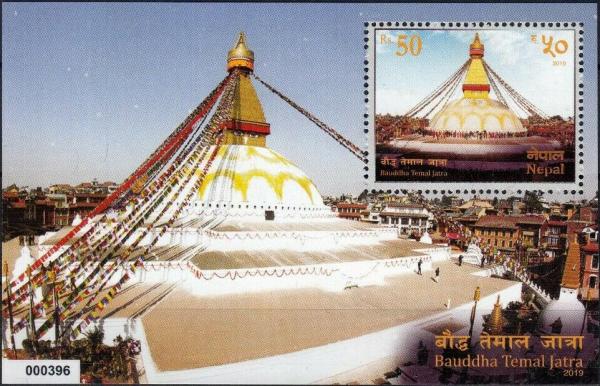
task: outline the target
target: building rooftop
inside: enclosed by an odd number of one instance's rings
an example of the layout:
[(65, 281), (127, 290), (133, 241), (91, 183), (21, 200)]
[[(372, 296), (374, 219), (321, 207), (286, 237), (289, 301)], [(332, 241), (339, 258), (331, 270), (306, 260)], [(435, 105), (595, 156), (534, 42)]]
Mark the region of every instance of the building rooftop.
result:
[(503, 228), (510, 229), (516, 229), (516, 224), (514, 220), (509, 216), (504, 216), (489, 215), (480, 217), (475, 224), (476, 227)]
[(546, 220), (544, 216), (538, 215), (507, 216), (491, 215), (486, 215), (479, 218), (475, 224), (476, 227), (504, 228), (509, 229), (516, 229), (518, 224), (533, 225), (542, 225)]
[(582, 250), (587, 253), (598, 253), (599, 250), (598, 243), (592, 242), (589, 243), (581, 247), (581, 251)]
[(350, 208), (363, 209), (367, 208), (367, 204), (359, 203), (339, 202), (341, 203), (337, 203), (336, 206), (338, 208)]

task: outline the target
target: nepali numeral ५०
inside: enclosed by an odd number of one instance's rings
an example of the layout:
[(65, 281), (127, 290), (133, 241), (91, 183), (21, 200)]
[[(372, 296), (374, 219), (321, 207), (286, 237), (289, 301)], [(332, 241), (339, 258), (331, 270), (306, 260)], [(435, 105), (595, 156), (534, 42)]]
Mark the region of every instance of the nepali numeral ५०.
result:
[[(558, 55), (562, 55), (566, 53), (569, 47), (569, 45), (567, 41), (563, 39), (554, 40), (554, 36), (550, 35), (541, 34), (541, 42), (543, 46), (542, 52), (547, 55), (551, 56), (553, 58)], [(534, 34), (535, 35), (531, 35), (531, 39), (532, 43), (537, 44), (538, 40), (538, 36)], [(557, 65), (555, 61), (555, 65)]]
[(417, 56), (421, 53), (422, 49), (422, 38), (418, 35), (411, 35), (401, 34), (397, 36), (397, 42), (398, 50), (394, 53), (398, 56), (403, 56), (409, 53), (413, 56)]

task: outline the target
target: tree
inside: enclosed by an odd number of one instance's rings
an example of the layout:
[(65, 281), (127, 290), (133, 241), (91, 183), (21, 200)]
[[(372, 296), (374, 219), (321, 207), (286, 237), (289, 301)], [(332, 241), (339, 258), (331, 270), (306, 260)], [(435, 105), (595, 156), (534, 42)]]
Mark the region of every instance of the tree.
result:
[(444, 195), (443, 195), (441, 199), (441, 206), (444, 207), (450, 207), (452, 203), (452, 201), (451, 197)]
[(543, 191), (525, 191), (524, 197), (524, 201), (526, 212), (531, 213), (541, 212), (543, 209), (543, 205), (541, 199), (543, 195)]

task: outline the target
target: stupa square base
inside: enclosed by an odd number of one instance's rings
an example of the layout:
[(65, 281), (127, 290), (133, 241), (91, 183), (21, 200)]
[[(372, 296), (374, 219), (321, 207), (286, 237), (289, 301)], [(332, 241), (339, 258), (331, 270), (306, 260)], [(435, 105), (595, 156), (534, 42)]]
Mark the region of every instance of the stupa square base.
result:
[[(432, 137), (415, 135), (397, 139), (385, 144), (377, 144), (376, 167), (376, 180), (381, 181), (416, 181), (487, 182), (573, 182), (575, 177), (575, 157), (573, 153), (563, 151), (559, 142), (539, 137), (533, 137), (474, 140), (458, 139), (447, 139), (439, 140)], [(539, 158), (540, 153), (544, 159)]]

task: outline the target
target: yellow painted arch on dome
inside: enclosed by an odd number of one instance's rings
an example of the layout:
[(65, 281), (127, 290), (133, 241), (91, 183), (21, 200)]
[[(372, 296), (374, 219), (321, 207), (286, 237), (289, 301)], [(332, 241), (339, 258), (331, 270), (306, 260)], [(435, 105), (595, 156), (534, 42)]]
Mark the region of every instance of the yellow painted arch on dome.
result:
[(518, 121), (512, 114), (505, 112), (496, 113), (488, 111), (484, 112), (468, 111), (450, 111), (446, 110), (440, 114), (440, 116), (435, 118), (436, 121), (440, 121), (444, 130), (447, 128), (448, 120), (453, 117), (457, 119), (461, 128), (464, 127), (466, 119), (472, 116), (476, 117), (479, 121), (479, 127), (484, 131), (484, 123), (487, 118), (491, 116), (497, 119), (501, 127), (504, 128), (506, 119), (511, 120), (516, 129), (519, 127)]
[(242, 147), (244, 151), (233, 152), (231, 146), (221, 146), (217, 154), (216, 158), (228, 161), (235, 161), (240, 162), (247, 161), (253, 158), (259, 158), (270, 164), (284, 164), (287, 166), (297, 167), (294, 164), (284, 157), (271, 150), (269, 151), (267, 156), (265, 151), (260, 151), (257, 149), (267, 149), (265, 148), (257, 148), (256, 146), (234, 145), (230, 145)]
[(241, 193), (243, 201), (247, 201), (248, 188), (252, 178), (263, 178), (273, 190), (279, 200), (283, 200), (283, 188), (285, 183), (289, 181), (294, 181), (306, 192), (312, 204), (314, 204), (313, 193), (311, 189), (312, 181), (307, 177), (300, 177), (288, 172), (280, 172), (273, 174), (267, 172), (261, 169), (251, 169), (243, 173), (228, 169), (221, 169), (216, 172), (213, 172), (206, 175), (202, 184), (199, 189), (199, 193), (200, 199), (203, 199), (207, 188), (217, 177), (228, 177), (232, 182), (232, 188)]

